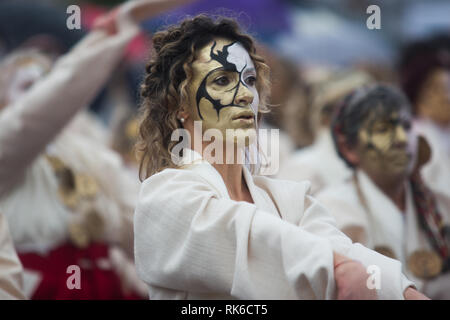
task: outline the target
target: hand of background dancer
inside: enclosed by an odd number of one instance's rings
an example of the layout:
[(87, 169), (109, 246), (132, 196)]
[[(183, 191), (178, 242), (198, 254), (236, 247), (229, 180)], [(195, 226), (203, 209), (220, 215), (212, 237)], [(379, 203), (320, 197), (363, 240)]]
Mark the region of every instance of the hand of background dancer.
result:
[(97, 18), (94, 22), (94, 28), (97, 29), (104, 29), (108, 34), (112, 35), (116, 33), (117, 31), (117, 25), (116, 21), (119, 9), (119, 7), (116, 8), (104, 14)]
[(408, 287), (404, 292), (405, 301), (406, 300), (432, 300), (426, 296), (415, 289), (411, 287)]
[(117, 18), (119, 10), (123, 8), (129, 12), (133, 20), (139, 23), (146, 20), (182, 5), (195, 1), (196, 0), (137, 0), (127, 2), (119, 6), (96, 19), (94, 23), (94, 28), (104, 29), (109, 34), (115, 34), (117, 31)]
[(367, 285), (367, 280), (369, 276), (364, 266), (359, 262), (338, 254), (334, 252), (334, 272), (337, 289), (337, 300), (373, 300), (377, 299), (377, 294), (375, 289), (369, 289)]

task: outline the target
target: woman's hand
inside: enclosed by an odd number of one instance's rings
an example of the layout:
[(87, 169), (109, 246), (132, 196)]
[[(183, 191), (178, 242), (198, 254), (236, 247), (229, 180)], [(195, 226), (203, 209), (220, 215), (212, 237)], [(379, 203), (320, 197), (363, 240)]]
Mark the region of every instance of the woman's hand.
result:
[(96, 29), (101, 29), (105, 30), (108, 34), (112, 35), (116, 33), (117, 31), (117, 17), (119, 9), (119, 7), (116, 8), (104, 14), (99, 17), (94, 21), (94, 26), (92, 26)]
[(404, 292), (404, 296), (405, 300), (429, 300), (431, 299), (421, 293), (415, 289), (411, 287), (408, 287)]
[(364, 266), (359, 262), (338, 254), (334, 252), (334, 272), (337, 289), (337, 300), (354, 300), (358, 299), (363, 300), (373, 300), (377, 299), (377, 294), (375, 289), (369, 289), (367, 285), (367, 280), (369, 276)]
[(156, 16), (183, 5), (196, 1), (197, 0), (140, 0), (138, 1), (134, 1), (126, 2), (96, 19), (94, 23), (94, 28), (105, 30), (108, 34), (112, 35), (117, 32), (117, 19), (118, 13), (121, 8), (127, 8), (130, 15), (133, 20), (138, 23)]

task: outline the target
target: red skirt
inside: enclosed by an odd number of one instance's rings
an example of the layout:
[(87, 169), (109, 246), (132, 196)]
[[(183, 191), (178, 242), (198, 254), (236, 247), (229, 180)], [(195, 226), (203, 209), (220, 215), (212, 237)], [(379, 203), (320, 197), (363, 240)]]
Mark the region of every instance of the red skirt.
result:
[[(138, 299), (138, 296), (134, 294), (124, 294), (119, 278), (109, 263), (108, 246), (98, 243), (94, 243), (85, 249), (81, 249), (76, 247), (69, 242), (56, 248), (44, 255), (33, 253), (18, 254), (24, 268), (37, 272), (41, 275), (41, 280), (31, 299), (35, 300), (97, 300)], [(75, 287), (77, 283), (74, 279), (77, 273), (79, 276), (79, 286)], [(72, 265), (78, 266), (80, 272), (74, 271), (78, 268), (68, 268)]]

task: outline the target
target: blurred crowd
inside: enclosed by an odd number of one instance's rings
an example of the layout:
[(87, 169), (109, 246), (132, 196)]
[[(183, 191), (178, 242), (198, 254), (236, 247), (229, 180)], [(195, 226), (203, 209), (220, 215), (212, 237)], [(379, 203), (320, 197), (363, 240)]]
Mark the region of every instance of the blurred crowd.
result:
[[(57, 299), (148, 299), (147, 286), (137, 277), (133, 260), (133, 213), (139, 190), (139, 156), (134, 149), (139, 127), (139, 86), (151, 49), (149, 40), (155, 24), (175, 9), (185, 8), (195, 1), (155, 1), (149, 9), (137, 12), (130, 4), (112, 12), (102, 1), (81, 1), (82, 30), (66, 29), (66, 3), (58, 1), (5, 1), (0, 2), (0, 298)], [(261, 127), (279, 129), (279, 170), (275, 178), (311, 182), (311, 193), (334, 214), (339, 228), (353, 240), (401, 261), (407, 274), (425, 294), (434, 299), (450, 299), (450, 29), (443, 29), (403, 41), (384, 62), (360, 59), (343, 64), (319, 62), (302, 58), (306, 50), (296, 58), (293, 44), (285, 55), (283, 41), (260, 39), (258, 51), (271, 69), (271, 112), (262, 115)], [(303, 5), (311, 6), (310, 1), (278, 1), (285, 7)], [(81, 276), (78, 281), (75, 271), (68, 266), (78, 266)], [(361, 27), (365, 28), (366, 15), (362, 10)], [(332, 11), (328, 1), (323, 1), (324, 8)], [(349, 45), (346, 50), (357, 50)]]

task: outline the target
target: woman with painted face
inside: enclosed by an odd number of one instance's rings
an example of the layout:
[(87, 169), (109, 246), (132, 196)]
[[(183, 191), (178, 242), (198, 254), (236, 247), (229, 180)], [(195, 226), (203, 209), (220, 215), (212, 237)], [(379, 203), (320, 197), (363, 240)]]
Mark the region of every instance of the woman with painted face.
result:
[[(256, 53), (253, 40), (241, 32), (236, 22), (230, 19), (214, 20), (205, 16), (197, 16), (155, 34), (153, 38), (153, 52), (142, 87), (142, 116), (140, 130), (141, 172), (144, 177), (135, 214), (135, 259), (138, 275), (148, 284), (150, 299), (321, 299), (382, 298), (386, 299), (423, 298), (401, 272), (401, 263), (352, 242), (335, 227), (333, 219), (324, 207), (308, 194), (309, 182), (299, 183), (270, 179), (250, 172), (259, 168), (246, 156), (258, 142), (256, 133), (258, 114), (266, 110), (268, 68)], [(382, 270), (379, 285), (367, 286), (366, 267), (376, 265)]]
[[(442, 202), (450, 199), (449, 183), (450, 179), (450, 35), (442, 34), (408, 44), (402, 51), (399, 63), (399, 71), (402, 87), (411, 102), (414, 116), (414, 125), (417, 131), (425, 137), (429, 143), (432, 150), (430, 161), (422, 169), (423, 179)], [(444, 217), (450, 225), (450, 214)], [(450, 201), (446, 204), (450, 207)]]
[(449, 252), (449, 244), (441, 214), (443, 208), (447, 213), (450, 208), (438, 207), (433, 195), (423, 183), (420, 174), (421, 166), (429, 159), (429, 148), (422, 136), (418, 139), (411, 127), (412, 117), (409, 103), (404, 94), (394, 87), (383, 85), (371, 85), (359, 89), (345, 98), (333, 120), (332, 129), (336, 149), (341, 157), (353, 171), (353, 177), (336, 188), (330, 188), (318, 194), (318, 200), (330, 208), (337, 221), (337, 226), (355, 242), (361, 243), (385, 255), (402, 261), (405, 271), (427, 295), (433, 298), (450, 298)]
[(310, 89), (309, 106), (310, 110), (309, 121), (310, 126), (313, 130), (315, 137), (312, 145), (298, 150), (291, 155), (287, 161), (281, 167), (277, 177), (281, 179), (296, 181), (300, 181), (307, 180), (311, 182), (311, 193), (314, 195), (324, 188), (338, 184), (351, 175), (350, 171), (336, 153), (334, 147), (330, 129), (331, 117), (334, 109), (340, 100), (353, 90), (362, 85), (373, 81), (368, 75), (362, 72), (354, 70), (340, 70), (338, 71), (330, 71), (321, 78), (310, 82)]

